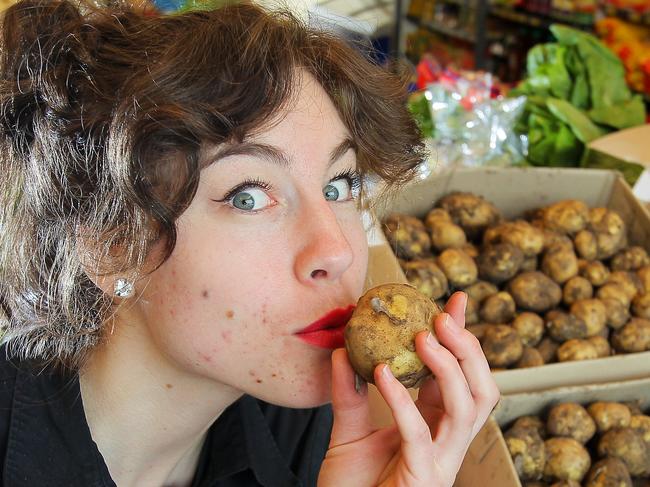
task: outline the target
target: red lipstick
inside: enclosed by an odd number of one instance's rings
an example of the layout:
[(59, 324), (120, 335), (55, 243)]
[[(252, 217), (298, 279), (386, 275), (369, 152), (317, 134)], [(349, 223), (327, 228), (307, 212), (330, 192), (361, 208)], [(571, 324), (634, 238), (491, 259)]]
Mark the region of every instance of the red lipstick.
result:
[(352, 314), (355, 308), (354, 304), (347, 307), (334, 309), (305, 328), (295, 333), (296, 336), (307, 343), (321, 348), (332, 349), (344, 347), (344, 329)]

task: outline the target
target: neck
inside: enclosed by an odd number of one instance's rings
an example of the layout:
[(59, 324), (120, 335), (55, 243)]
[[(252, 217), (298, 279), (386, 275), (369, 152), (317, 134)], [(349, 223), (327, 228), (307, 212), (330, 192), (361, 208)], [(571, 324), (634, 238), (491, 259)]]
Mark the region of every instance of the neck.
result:
[(98, 348), (80, 374), (80, 383), (85, 412), (92, 436), (105, 460), (112, 478), (119, 486), (154, 485), (189, 485), (194, 475), (207, 430), (226, 408), (241, 396), (241, 392), (210, 379), (193, 376), (175, 366), (158, 351), (144, 326), (133, 325), (118, 317), (107, 340)]

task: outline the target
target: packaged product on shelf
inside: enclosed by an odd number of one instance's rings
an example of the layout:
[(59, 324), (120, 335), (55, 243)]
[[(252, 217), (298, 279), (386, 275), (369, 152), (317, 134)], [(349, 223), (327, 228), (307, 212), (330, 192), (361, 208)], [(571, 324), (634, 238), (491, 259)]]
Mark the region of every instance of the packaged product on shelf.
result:
[[(418, 66), (418, 86), (427, 86), (420, 94), (413, 97), (410, 106), (425, 135), (431, 134), (432, 155), (424, 172), (429, 172), (451, 166), (511, 165), (523, 161), (523, 151), (521, 139), (515, 133), (513, 128), (523, 109), (525, 97), (504, 98), (495, 90), (494, 79), (491, 74), (483, 72), (456, 71), (450, 68), (443, 69), (433, 58), (425, 56)], [(424, 111), (424, 99), (428, 103), (429, 119)]]

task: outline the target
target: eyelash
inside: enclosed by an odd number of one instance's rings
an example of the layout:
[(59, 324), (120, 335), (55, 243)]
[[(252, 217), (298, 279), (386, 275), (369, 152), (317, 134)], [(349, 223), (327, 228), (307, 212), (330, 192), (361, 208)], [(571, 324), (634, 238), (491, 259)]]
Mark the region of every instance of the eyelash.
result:
[(349, 169), (341, 172), (334, 176), (330, 181), (335, 181), (343, 179), (347, 181), (350, 186), (350, 190), (354, 200), (356, 198), (361, 187), (361, 176), (358, 170)]
[(258, 188), (262, 189), (266, 191), (272, 191), (273, 187), (268, 183), (258, 178), (246, 180), (232, 189), (221, 199), (213, 201), (220, 203), (230, 201), (237, 194), (247, 189), (254, 188)]
[[(254, 188), (259, 188), (268, 191), (272, 191), (273, 189), (272, 185), (258, 178), (246, 180), (232, 189), (221, 199), (215, 199), (214, 201), (219, 203), (228, 202), (238, 193), (247, 189)], [(356, 196), (361, 186), (361, 177), (359, 171), (350, 169), (339, 172), (329, 182), (345, 179), (350, 186), (351, 193)]]

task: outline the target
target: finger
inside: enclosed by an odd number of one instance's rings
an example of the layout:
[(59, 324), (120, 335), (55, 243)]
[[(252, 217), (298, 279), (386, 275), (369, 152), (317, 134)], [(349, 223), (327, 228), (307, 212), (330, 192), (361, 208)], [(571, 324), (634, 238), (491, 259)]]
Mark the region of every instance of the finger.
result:
[(466, 293), (459, 291), (453, 294), (447, 302), (444, 309), (445, 312), (451, 315), (455, 322), (461, 327), (465, 328), (465, 314), (467, 305), (468, 297)]
[(435, 322), (434, 327), (436, 335), (441, 344), (453, 354), (457, 360), (467, 383), (472, 397), (476, 406), (477, 417), (472, 437), (478, 432), (496, 404), (499, 398), (499, 392), (478, 339), (470, 332), (460, 327), (449, 315), (443, 314)]
[(394, 421), (402, 439), (401, 450), (404, 460), (412, 472), (425, 471), (430, 467), (432, 456), (432, 441), (430, 429), (415, 404), (407, 390), (393, 375), (387, 365), (381, 364), (376, 367), (374, 372), (375, 384), (391, 410)]
[[(451, 468), (455, 468), (456, 464), (461, 461), (469, 444), (476, 417), (476, 408), (469, 388), (459, 363), (454, 355), (440, 344), (428, 331), (416, 335), (416, 347), (418, 354), (423, 361), (431, 370), (438, 384), (443, 407), (445, 412), (438, 425), (434, 442), (441, 462)], [(419, 398), (425, 405), (428, 398)]]
[(367, 389), (367, 384), (363, 384), (359, 393), (355, 388), (355, 377), (345, 349), (336, 349), (332, 355), (332, 405), (334, 417), (330, 446), (334, 447), (364, 438), (370, 434), (373, 430), (370, 417)]

